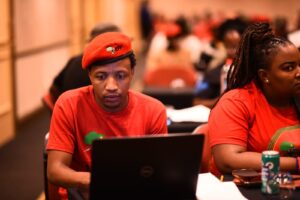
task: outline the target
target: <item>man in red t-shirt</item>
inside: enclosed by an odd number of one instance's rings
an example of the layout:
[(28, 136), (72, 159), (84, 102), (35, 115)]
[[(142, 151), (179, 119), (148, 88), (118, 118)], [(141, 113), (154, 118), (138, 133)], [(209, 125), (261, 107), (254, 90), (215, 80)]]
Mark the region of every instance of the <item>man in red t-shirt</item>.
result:
[(165, 108), (161, 102), (150, 97), (128, 89), (134, 74), (135, 58), (131, 46), (131, 40), (124, 34), (117, 32), (108, 32), (98, 36), (90, 42), (84, 51), (82, 62), (83, 69), (87, 69), (92, 85), (68, 91), (62, 94), (57, 101), (54, 108), (51, 122), (49, 138), (47, 146), (48, 156), (48, 177), (51, 182), (57, 185), (65, 187), (73, 187), (81, 189), (88, 189), (90, 181), (91, 155), (91, 135), (95, 135), (99, 137), (114, 137), (131, 136), (155, 134), (163, 134), (167, 133), (167, 120)]

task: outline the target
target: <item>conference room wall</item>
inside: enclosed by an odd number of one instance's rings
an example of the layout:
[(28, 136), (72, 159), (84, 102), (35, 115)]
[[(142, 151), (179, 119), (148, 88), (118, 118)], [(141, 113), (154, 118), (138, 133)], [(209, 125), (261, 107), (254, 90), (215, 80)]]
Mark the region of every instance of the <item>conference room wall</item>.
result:
[(235, 13), (242, 13), (248, 16), (257, 15), (265, 15), (271, 18), (278, 15), (287, 17), (291, 25), (290, 29), (294, 28), (297, 12), (300, 8), (300, 4), (298, 0), (187, 0), (150, 0), (152, 10), (157, 13), (163, 14), (168, 18), (175, 18), (178, 14), (182, 14), (189, 17), (197, 14), (198, 15), (203, 16), (205, 10), (210, 11), (213, 13), (222, 13), (226, 15), (231, 15)]
[(12, 77), (13, 72), (11, 55), (12, 48), (11, 31), (10, 27), (11, 21), (10, 14), (11, 16), (10, 4), (10, 0), (1, 0), (0, 3), (0, 147), (6, 142), (10, 140), (14, 137), (15, 132), (14, 115), (15, 109), (14, 111), (13, 94), (13, 75)]
[[(14, 111), (16, 114), (16, 121), (20, 121), (41, 107), (41, 103), (40, 99), (47, 90), (56, 73), (61, 69), (70, 56), (81, 52), (85, 45), (90, 30), (97, 22), (112, 22), (120, 26), (124, 32), (133, 38), (134, 46), (135, 50), (139, 51), (140, 47), (139, 17), (138, 12), (141, 0), (74, 0), (70, 1), (66, 0), (53, 0), (49, 1), (31, 0), (3, 0), (0, 5), (1, 13), (0, 30), (0, 49), (1, 79), (5, 89), (1, 89), (0, 110), (0, 114), (5, 112), (9, 119), (13, 119)], [(234, 0), (236, 1), (224, 0), (150, 0), (150, 5), (154, 12), (160, 12), (169, 17), (173, 17), (182, 14), (189, 16), (196, 14), (203, 14), (205, 9), (215, 12), (221, 11), (228, 14), (239, 11), (249, 15), (258, 14), (265, 14), (271, 17), (277, 15), (287, 16), (291, 23), (296, 17), (296, 11), (300, 8), (300, 4), (295, 0), (253, 0), (249, 1), (243, 0)], [(8, 124), (13, 124), (13, 122), (7, 123), (7, 120), (1, 120), (1, 115), (0, 120), (1, 130), (11, 130), (7, 132), (13, 132), (14, 127)]]
[(12, 139), (15, 135), (16, 126), (24, 122), (42, 107), (41, 98), (47, 92), (52, 81), (55, 76), (64, 66), (68, 59), (72, 56), (81, 52), (86, 44), (91, 28), (100, 22), (111, 22), (119, 25), (124, 32), (134, 38), (134, 48), (136, 48), (139, 34), (137, 24), (138, 7), (140, 0), (133, 1), (129, 0), (74, 0), (70, 1), (66, 0), (53, 0), (49, 1), (31, 0), (2, 0), (0, 4), (0, 80), (0, 145), (5, 143)]
[(14, 0), (13, 8), (14, 14), (13, 18), (14, 20), (14, 41), (15, 75), (15, 81), (16, 115), (17, 119), (21, 119), (42, 106), (41, 99), (48, 89), (53, 78), (59, 71), (70, 56), (69, 51), (69, 24), (68, 17), (69, 5), (67, 0), (53, 0), (49, 1), (31, 0)]

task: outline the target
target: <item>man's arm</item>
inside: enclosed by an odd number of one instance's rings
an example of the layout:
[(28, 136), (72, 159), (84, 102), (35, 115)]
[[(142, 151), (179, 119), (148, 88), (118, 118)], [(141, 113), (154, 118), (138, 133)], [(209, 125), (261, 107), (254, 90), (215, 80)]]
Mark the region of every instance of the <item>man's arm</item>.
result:
[[(259, 171), (261, 168), (261, 153), (246, 151), (246, 148), (238, 145), (228, 144), (218, 144), (220, 145), (216, 145), (212, 148), (212, 152), (214, 159), (214, 161), (217, 167), (221, 173), (231, 173), (233, 169), (237, 169), (250, 168)], [(289, 172), (297, 171), (296, 168), (296, 158), (288, 157), (281, 157), (280, 160), (280, 169), (283, 171), (291, 171)]]
[(56, 185), (62, 186), (67, 188), (72, 187), (80, 188), (81, 189), (87, 189), (89, 188), (90, 180), (90, 172), (79, 172), (75, 171), (69, 167), (71, 163), (72, 157), (72, 155), (68, 153), (62, 151), (52, 150), (48, 150), (47, 176), (48, 176), (49, 181)]

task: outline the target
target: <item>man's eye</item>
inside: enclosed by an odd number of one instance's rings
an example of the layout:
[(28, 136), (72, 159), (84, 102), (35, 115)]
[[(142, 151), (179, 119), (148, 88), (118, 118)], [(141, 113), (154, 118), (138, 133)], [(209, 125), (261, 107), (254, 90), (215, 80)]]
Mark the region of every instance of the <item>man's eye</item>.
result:
[(122, 80), (126, 78), (127, 76), (127, 74), (125, 73), (117, 73), (116, 77), (117, 75), (117, 79)]
[(96, 78), (100, 80), (105, 80), (106, 79), (106, 75), (104, 74), (98, 74), (97, 73)]

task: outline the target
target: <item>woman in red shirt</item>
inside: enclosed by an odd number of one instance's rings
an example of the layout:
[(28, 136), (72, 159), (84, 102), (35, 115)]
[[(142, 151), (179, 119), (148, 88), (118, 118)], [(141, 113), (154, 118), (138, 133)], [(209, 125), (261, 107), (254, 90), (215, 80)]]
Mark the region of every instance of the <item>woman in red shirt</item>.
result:
[[(268, 23), (258, 23), (249, 26), (243, 34), (236, 56), (229, 71), (228, 76), (227, 88), (213, 109), (209, 118), (209, 139), (214, 162), (211, 167), (211, 171), (216, 174), (220, 173), (231, 173), (233, 169), (250, 168), (257, 170), (261, 170), (261, 152), (265, 150), (275, 150), (280, 151), (280, 145), (284, 142), (288, 142), (294, 145), (299, 150), (300, 147), (300, 128), (299, 111), (296, 106), (294, 99), (300, 95), (300, 55), (298, 49), (290, 42), (283, 38), (275, 37)], [(299, 152), (294, 158), (290, 155), (282, 155), (280, 159), (280, 170), (286, 171), (299, 172)]]

